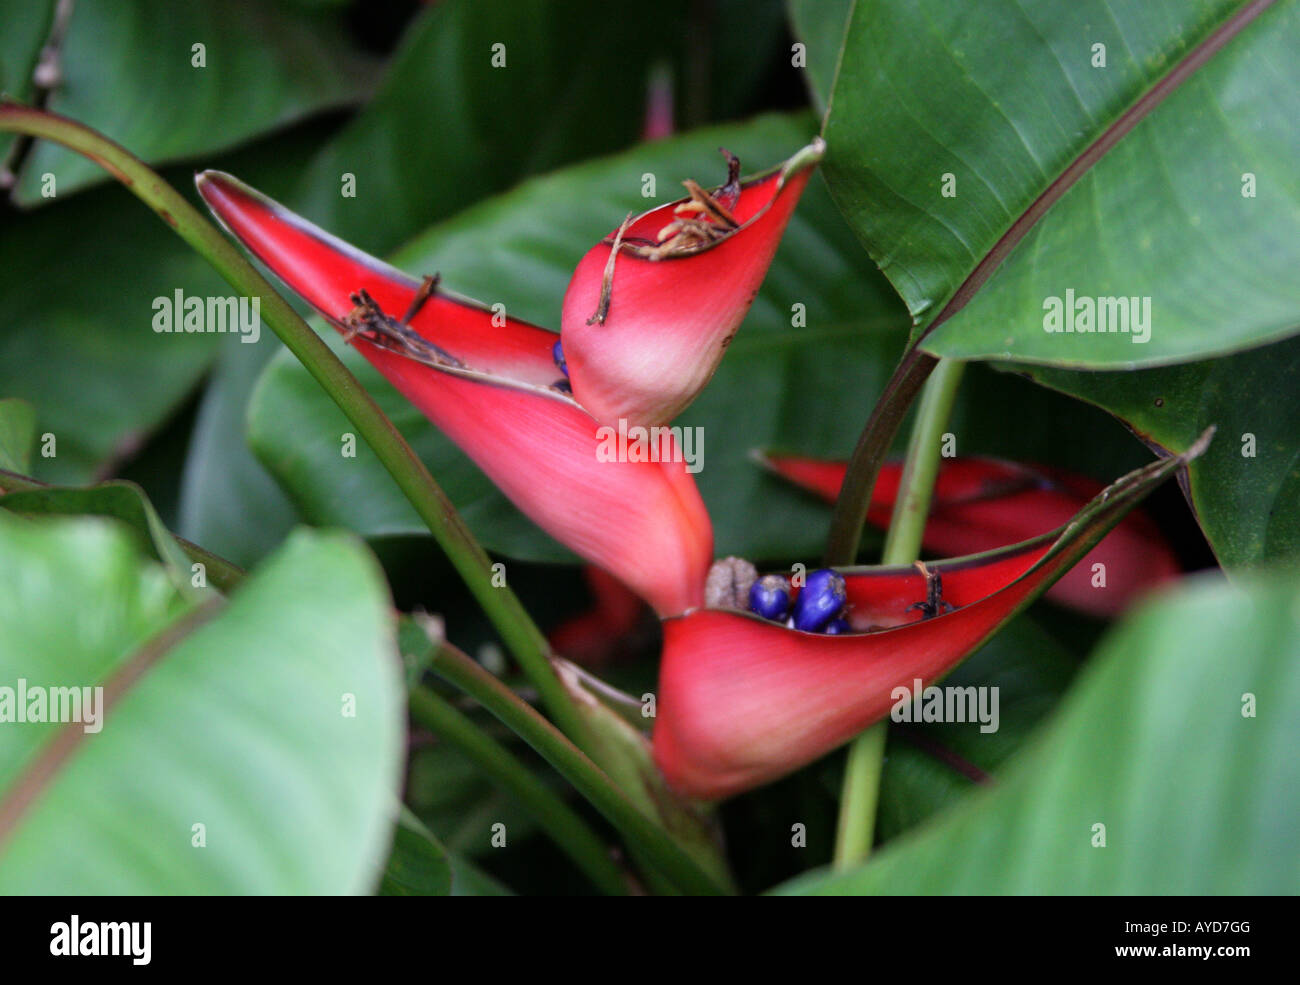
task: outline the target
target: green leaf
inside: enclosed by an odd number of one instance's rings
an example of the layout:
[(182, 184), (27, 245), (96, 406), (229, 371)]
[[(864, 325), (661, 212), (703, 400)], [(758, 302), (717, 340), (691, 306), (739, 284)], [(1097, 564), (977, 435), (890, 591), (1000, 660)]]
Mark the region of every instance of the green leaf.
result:
[[(121, 529), (102, 519), (28, 521), (4, 514), (0, 516), (0, 552), (9, 562), (0, 571), (0, 678), (4, 686), (104, 686), (107, 705), (99, 732), (84, 732), (81, 724), (9, 724), (0, 730), (0, 890), (6, 893), (201, 894), (368, 892), (377, 884), (388, 844), (402, 752), (403, 699), (387, 593), (373, 560), (347, 535), (298, 532), (229, 599), (195, 608), (175, 593), (161, 568), (140, 558)], [(355, 698), (355, 717), (343, 714), (349, 694)]]
[(203, 392), (182, 475), (178, 531), (189, 540), (202, 544), (239, 565), (251, 565), (275, 548), (295, 522), (297, 516), (284, 493), (253, 455), (246, 442), (244, 427), (249, 396), (262, 369), (280, 349), (269, 340), (265, 343), (224, 346)]
[(1236, 587), (1208, 578), (1145, 606), (1106, 639), (1044, 733), (996, 788), (965, 800), (960, 807), (882, 852), (876, 860), (844, 874), (813, 873), (777, 889), (795, 894), (869, 893), (1287, 895), (1300, 891), (1294, 819), (1300, 809), (1300, 770), (1293, 752), (1300, 739), (1300, 666), (1293, 657), (1300, 649), (1300, 584), (1292, 574), (1248, 578)]
[(31, 404), (21, 399), (0, 399), (0, 469), (18, 473), (25, 473), (29, 470), (31, 451), (36, 437), (36, 419), (35, 410)]
[(394, 840), (379, 892), (382, 896), (451, 896), (453, 882), (453, 864), (445, 849), (421, 822), (408, 809), (402, 807), (394, 834)]
[[(191, 562), (172, 534), (167, 529), (140, 487), (131, 482), (113, 481), (86, 488), (64, 488), (52, 487), (12, 492), (0, 498), (0, 507), (20, 515), (96, 515), (112, 517), (121, 521), (134, 536), (136, 550), (151, 555), (163, 565), (175, 588), (183, 594), (192, 594)], [(196, 598), (204, 598), (205, 592), (192, 592)]]
[[(20, 101), (30, 101), (34, 91), (33, 75), (52, 23), (55, 0), (0, 0), (0, 22), (5, 26), (0, 35), (0, 92)], [(15, 139), (14, 134), (0, 133), (0, 162), (8, 163), (7, 156)]]
[[(186, 297), (230, 297), (234, 292), (201, 258), (177, 239), (174, 231), (148, 214), (131, 194), (114, 184), (34, 212), (5, 217), (5, 235), (0, 238), (0, 293), (10, 301), (0, 309), (0, 394), (25, 398), (38, 408), (38, 433), (55, 435), (54, 455), (34, 459), (38, 479), (72, 485), (114, 473), (191, 392), (219, 351), (226, 347), (276, 349), (276, 339), (265, 329), (256, 345), (243, 343), (238, 337), (211, 333), (159, 334), (152, 328), (156, 299), (171, 300), (178, 289)], [(281, 193), (321, 135), (305, 128), (226, 160)], [(192, 188), (189, 172), (172, 172), (167, 176), (178, 188)]]
[[(924, 331), (970, 276), (976, 288), (1006, 245), (1010, 253), (965, 308), (924, 336), (923, 347), (937, 355), (1100, 367), (1166, 364), (1230, 352), (1293, 334), (1300, 323), (1300, 235), (1300, 189), (1293, 163), (1300, 155), (1300, 88), (1292, 55), (1300, 39), (1300, 12), (1292, 3), (1253, 8), (1240, 0), (1204, 0), (1175, 4), (1109, 4), (1101, 0), (1056, 0), (1025, 6), (1013, 0), (992, 0), (971, 9), (937, 0), (901, 4), (862, 0), (854, 9), (827, 126), (826, 176), (837, 199)], [(1149, 340), (1135, 333), (1061, 334), (1044, 331), (1045, 305), (1069, 292), (1086, 298), (1150, 298)], [(1137, 126), (1094, 164), (1096, 141), (1121, 132), (1128, 112), (1139, 113)], [(1200, 45), (1225, 40), (1198, 71), (1188, 58)], [(1149, 116), (1142, 101), (1165, 78), (1180, 84), (1155, 92)], [(1046, 194), (1047, 212), (1035, 226), (1030, 208)], [(1257, 197), (1243, 196), (1245, 174), (1254, 176)], [(1097, 45), (1105, 45), (1105, 68), (1093, 66)], [(945, 174), (955, 181), (951, 198), (944, 195)]]
[[(45, 107), (94, 127), (153, 165), (223, 150), (322, 110), (355, 103), (367, 93), (374, 74), (372, 61), (349, 48), (338, 14), (291, 8), (276, 2), (249, 4), (231, 0), (178, 4), (163, 0), (78, 0), (59, 56), (62, 80)], [(57, 145), (42, 141), (27, 159), (15, 194), (20, 204), (42, 204), (43, 174), (54, 174), (58, 197), (109, 177), (98, 165)], [(197, 66), (194, 45), (202, 45), (203, 66)]]
[[(291, 203), (324, 228), (372, 253), (387, 252), (427, 227), (480, 199), (508, 188), (526, 176), (634, 143), (644, 123), (647, 81), (655, 64), (682, 61), (690, 29), (684, 0), (617, 6), (600, 0), (445, 0), (426, 12), (408, 33), (373, 101), (314, 160)], [(354, 196), (341, 194), (344, 174), (355, 178)], [(746, 48), (747, 62), (763, 64)]]
[(439, 833), (448, 850), (462, 857), (481, 856), (491, 851), (492, 824), (500, 822), (519, 840), (536, 832), (537, 826), (530, 814), (508, 793), (496, 786), (461, 752), (453, 747), (440, 743), (412, 754), (406, 795), (407, 801), (429, 827)]
[(454, 852), (448, 852), (453, 871), (452, 896), (510, 896), (515, 895), (512, 890), (492, 876), (480, 869), (471, 862)]
[[(6, 234), (0, 242), (0, 283), (9, 302), (0, 312), (0, 391), (21, 396), (38, 407), (39, 431), (54, 435), (53, 455), (35, 460), (39, 478), (68, 483), (88, 481), (104, 463), (132, 452), (192, 388), (223, 338), (215, 335), (155, 335), (151, 328), (153, 299), (180, 289), (188, 296), (226, 296), (220, 280), (199, 257), (179, 251), (173, 232), (147, 216), (123, 190), (109, 187), (38, 212), (6, 219)], [(124, 221), (124, 208), (134, 220)]]
[(1035, 367), (1029, 373), (1038, 382), (1089, 401), (1120, 417), (1148, 442), (1175, 454), (1184, 450), (1206, 426), (1218, 426), (1218, 437), (1204, 456), (1189, 467), (1191, 501), (1202, 528), (1220, 563), (1230, 568), (1300, 557), (1300, 437), (1295, 426), (1300, 417), (1300, 340), (1292, 339), (1217, 360), (1125, 373), (1086, 373)]

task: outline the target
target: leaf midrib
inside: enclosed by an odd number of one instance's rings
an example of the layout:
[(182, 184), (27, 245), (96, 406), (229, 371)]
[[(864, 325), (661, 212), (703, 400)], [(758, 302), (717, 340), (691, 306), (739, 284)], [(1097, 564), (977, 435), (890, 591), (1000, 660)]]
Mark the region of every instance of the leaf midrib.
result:
[[(87, 734), (81, 722), (62, 723), (53, 738), (46, 743), (19, 773), (15, 781), (0, 797), (0, 852), (8, 839), (20, 826), (28, 811), (53, 784), (80, 748)], [(140, 646), (114, 669), (104, 684), (103, 702), (100, 709), (101, 721), (106, 721), (107, 715), (148, 673), (177, 647), (214, 618), (224, 607), (224, 599), (217, 597), (174, 620)]]
[(1190, 77), (1276, 1), (1274, 0), (1251, 0), (1229, 17), (1163, 75), (1081, 152), (1070, 163), (1019, 216), (988, 251), (913, 343), (918, 346), (939, 326), (959, 312), (965, 306), (1042, 217), (1110, 150)]

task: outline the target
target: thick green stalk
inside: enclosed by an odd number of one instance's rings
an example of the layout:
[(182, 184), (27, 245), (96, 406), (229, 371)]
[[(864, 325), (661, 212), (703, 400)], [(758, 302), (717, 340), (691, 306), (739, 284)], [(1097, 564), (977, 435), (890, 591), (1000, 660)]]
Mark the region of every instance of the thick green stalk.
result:
[(149, 206), (242, 295), (260, 298), (262, 316), (274, 332), (341, 409), (421, 517), (532, 682), (549, 712), (565, 732), (581, 743), (586, 742), (583, 724), (551, 665), (547, 641), (509, 587), (493, 587), (490, 560), (440, 487), (394, 426), (328, 346), (222, 234), (162, 178), (120, 146), (74, 120), (7, 101), (0, 104), (0, 129), (55, 141), (99, 164)]
[(918, 559), (934, 486), (940, 463), (940, 448), (963, 373), (965, 363), (945, 359), (939, 363), (925, 387), (918, 405), (916, 420), (910, 437), (900, 484), (882, 554), (882, 565), (906, 565)]
[(628, 888), (625, 877), (610, 855), (608, 848), (583, 819), (521, 763), (500, 743), (489, 736), (449, 702), (428, 688), (421, 687), (411, 691), (409, 705), (413, 719), (459, 749), (486, 774), (517, 799), (542, 828), (600, 890), (611, 895), (626, 895)]
[(914, 347), (907, 350), (891, 377), (870, 415), (852, 455), (833, 511), (824, 560), (827, 566), (850, 565), (856, 558), (868, 503), (881, 466), (897, 431), (921, 388), (938, 363), (937, 359)]
[[(965, 364), (941, 360), (927, 382), (919, 404), (882, 557), (884, 565), (906, 565), (918, 559), (933, 488), (940, 461), (940, 447)], [(873, 839), (888, 720), (881, 720), (855, 739), (849, 751), (843, 784), (834, 860), (837, 868), (845, 868), (861, 862), (869, 855)]]
[(537, 712), (502, 683), (454, 646), (443, 642), (432, 660), (431, 669), (472, 697), (535, 750), (576, 788), (625, 838), (630, 848), (659, 875), (667, 878), (681, 891), (692, 894), (723, 895), (727, 890), (705, 872), (667, 833), (631, 802), (610, 778), (586, 755)]

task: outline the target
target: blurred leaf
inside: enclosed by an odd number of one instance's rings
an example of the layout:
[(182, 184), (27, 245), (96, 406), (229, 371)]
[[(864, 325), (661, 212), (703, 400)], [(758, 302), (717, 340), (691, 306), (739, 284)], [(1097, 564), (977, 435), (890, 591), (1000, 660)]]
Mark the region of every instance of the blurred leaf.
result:
[[(33, 74), (52, 24), (55, 0), (0, 0), (0, 23), (5, 27), (0, 33), (0, 92), (24, 103), (30, 101), (34, 92)], [(4, 162), (15, 139), (12, 133), (0, 133), (0, 162)]]
[(429, 671), (438, 648), (430, 634), (411, 617), (406, 615), (400, 615), (398, 621), (398, 644), (405, 671), (406, 685), (409, 691), (421, 684), (425, 675)]
[(492, 825), (503, 822), (516, 840), (521, 840), (538, 829), (532, 818), (509, 794), (499, 789), (456, 749), (440, 744), (420, 749), (412, 755), (407, 790), (407, 801), (425, 824), (439, 833), (443, 842), (451, 852), (467, 856), (483, 855), (491, 849)]
[(379, 891), (380, 896), (503, 896), (514, 895), (510, 890), (464, 857), (447, 850), (413, 813), (402, 807), (388, 863)]
[[(1300, 155), (1300, 95), (1294, 51), (1300, 42), (1300, 8), (1275, 3), (1167, 96), (1048, 210), (964, 309), (924, 338), (924, 348), (939, 355), (1114, 368), (1175, 362), (1234, 351), (1290, 335), (1300, 324), (1300, 186), (1293, 163)], [(1196, 48), (1248, 6), (1238, 0), (1109, 6), (1104, 0), (1052, 0), (1026, 7), (1015, 0), (993, 0), (973, 7), (932, 0), (903, 4), (863, 0), (855, 5), (827, 126), (826, 175), (837, 200), (924, 329), (1007, 232), (1070, 166)], [(1065, 298), (1067, 290), (1089, 297), (1150, 297), (1150, 338), (1144, 345), (1129, 334), (1057, 334), (1044, 331), (1045, 298)], [(1092, 67), (1096, 44), (1106, 45), (1104, 69)], [(1258, 198), (1242, 194), (1247, 172), (1257, 184)], [(944, 175), (954, 176), (955, 195), (943, 196)]]
[[(639, 136), (645, 113), (647, 79), (656, 61), (675, 58), (688, 34), (684, 0), (614, 6), (602, 0), (444, 0), (428, 9), (407, 35), (373, 101), (314, 160), (291, 204), (337, 235), (372, 253), (385, 253), (424, 228), (486, 196), (508, 188), (527, 175), (626, 146)], [(345, 174), (355, 178), (355, 198), (343, 195)], [(504, 65), (493, 66), (494, 54), (504, 58)]]
[[(882, 852), (876, 860), (843, 874), (814, 873), (777, 888), (795, 894), (1063, 894), (1288, 895), (1300, 891), (1295, 821), (1300, 808), (1300, 770), (1293, 752), (1300, 739), (1300, 721), (1292, 712), (1300, 700), (1300, 609), (1295, 574), (1275, 572), (1270, 578), (1245, 578), (1241, 588), (1208, 579), (1144, 607), (1107, 638), (1033, 748), (1018, 759), (1003, 781)], [(1105, 847), (1094, 847), (1099, 825), (1105, 825)]]
[(1300, 419), (1300, 340), (1292, 339), (1216, 360), (1126, 373), (1088, 373), (1035, 367), (1028, 372), (1038, 382), (1097, 404), (1127, 422), (1143, 439), (1172, 453), (1183, 451), (1209, 424), (1219, 427), (1218, 436), (1205, 455), (1189, 467), (1191, 500), (1206, 536), (1223, 566), (1234, 567), (1300, 557), (1300, 436), (1295, 425)]
[[(0, 821), (6, 830), (0, 854), (0, 889), (7, 893), (171, 894), (338, 893), (370, 891), (382, 871), (401, 758), (402, 689), (393, 650), (390, 602), (373, 560), (349, 536), (298, 532), (219, 609), (182, 604), (158, 566), (141, 560), (120, 530), (99, 519), (28, 521), (0, 514), (0, 552), (12, 562), (0, 569), (0, 679), (44, 686), (105, 686), (108, 705), (101, 732), (84, 734), (79, 724), (12, 724), (0, 731)], [(196, 824), (203, 824), (207, 847), (192, 847)], [(355, 698), (355, 717), (340, 713), (349, 695)]]
[(453, 865), (445, 849), (420, 821), (404, 806), (400, 813), (387, 865), (380, 885), (379, 894), (386, 896), (451, 896), (453, 881)]
[(448, 852), (453, 872), (451, 896), (511, 896), (515, 894), (508, 887), (476, 866), (471, 862), (454, 852)]
[[(55, 435), (55, 455), (36, 459), (36, 475), (51, 482), (87, 482), (105, 463), (131, 451), (185, 397), (204, 370), (218, 344), (237, 341), (214, 335), (158, 335), (151, 329), (154, 297), (170, 298), (175, 288), (195, 296), (223, 295), (223, 283), (198, 256), (188, 252), (164, 224), (145, 214), (128, 192), (110, 187), (36, 213), (10, 219), (0, 246), (0, 284), (9, 303), (0, 310), (0, 391), (25, 397), (38, 407), (39, 431)], [(122, 220), (127, 208), (134, 221)]]
[(85, 488), (60, 488), (54, 487), (12, 492), (0, 498), (0, 506), (13, 513), (30, 516), (51, 515), (95, 515), (112, 517), (122, 521), (133, 536), (137, 552), (151, 555), (163, 565), (174, 587), (183, 594), (201, 597), (203, 593), (193, 593), (190, 560), (164, 525), (140, 487), (130, 482), (116, 481)]
[[(278, 2), (247, 3), (240, 0), (206, 0), (200, 3), (174, 3), (169, 0), (77, 0), (60, 56), (62, 83), (52, 92), (47, 108), (92, 126), (153, 165), (220, 151), (325, 109), (356, 103), (368, 93), (374, 73), (372, 61), (351, 49), (335, 13), (290, 7)], [(59, 197), (108, 178), (105, 172), (90, 161), (53, 143), (38, 143), (26, 161), (15, 196), (24, 205), (42, 204), (42, 175), (55, 175)], [(195, 45), (203, 45), (203, 67), (195, 66)]]
[[(277, 339), (266, 329), (254, 346), (234, 337), (209, 333), (159, 334), (152, 329), (155, 299), (171, 300), (178, 289), (187, 297), (230, 297), (234, 291), (166, 225), (147, 213), (136, 198), (116, 185), (97, 189), (34, 212), (5, 218), (5, 236), (0, 239), (0, 293), (9, 301), (0, 310), (0, 393), (25, 398), (38, 408), (38, 432), (55, 435), (55, 455), (34, 460), (38, 479), (70, 485), (115, 473), (121, 460), (132, 455), (190, 392), (222, 348), (277, 348)], [(228, 158), (228, 165), (242, 168), (269, 187), (282, 191), (321, 135), (315, 128), (303, 128)], [(188, 193), (191, 179), (189, 171), (172, 171), (163, 176)]]
[(30, 458), (36, 435), (36, 420), (35, 409), (26, 401), (14, 398), (0, 399), (0, 469), (18, 473), (26, 473), (30, 466)]
[(793, 32), (797, 39), (805, 45), (806, 71), (807, 84), (814, 104), (819, 113), (825, 113), (844, 41), (848, 22), (855, 0), (788, 0), (788, 10)]
[(272, 338), (265, 343), (229, 345), (222, 350), (205, 389), (185, 461), (181, 490), (179, 533), (240, 565), (251, 565), (275, 548), (297, 519), (290, 501), (253, 455), (246, 442), (245, 427), (248, 400), (259, 373), (280, 348)]

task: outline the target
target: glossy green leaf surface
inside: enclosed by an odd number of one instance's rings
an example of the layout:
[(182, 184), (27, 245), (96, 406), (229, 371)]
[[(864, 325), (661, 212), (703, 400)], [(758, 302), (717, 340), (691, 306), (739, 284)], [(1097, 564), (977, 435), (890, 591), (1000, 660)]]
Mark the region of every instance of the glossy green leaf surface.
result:
[(1228, 568), (1300, 557), (1300, 439), (1295, 430), (1300, 417), (1300, 340), (1291, 339), (1224, 358), (1129, 373), (1087, 373), (1036, 367), (1029, 371), (1035, 380), (1098, 405), (1125, 421), (1149, 443), (1174, 453), (1184, 450), (1208, 425), (1220, 430), (1207, 454), (1189, 466), (1190, 495), (1198, 520), (1220, 562)]
[[(202, 3), (173, 3), (168, 0), (77, 0), (60, 53), (61, 79), (45, 107), (102, 131), (153, 165), (227, 149), (258, 135), (329, 108), (357, 103), (368, 92), (374, 73), (373, 63), (350, 47), (335, 12), (306, 10), (277, 1), (255, 4), (218, 0)], [(25, 162), (15, 196), (25, 206), (48, 201), (44, 175), (54, 175), (56, 198), (110, 178), (98, 165), (55, 144), (40, 143)]]
[(99, 707), (98, 728), (88, 732), (81, 723), (11, 722), (0, 730), (0, 887), (5, 893), (178, 894), (370, 892), (378, 882), (389, 841), (402, 752), (402, 690), (386, 591), (371, 557), (348, 536), (298, 532), (224, 603), (195, 608), (177, 595), (160, 566), (142, 559), (122, 531), (101, 518), (25, 520), (4, 513), (0, 518), (5, 583), (0, 594), (0, 678), (5, 686), (105, 688)]
[[(937, 355), (1112, 368), (1170, 363), (1230, 352), (1291, 334), (1300, 322), (1300, 187), (1292, 164), (1300, 154), (1300, 132), (1286, 122), (1300, 114), (1293, 53), (1300, 40), (1300, 9), (1283, 2), (1264, 8), (1227, 0), (1111, 5), (1099, 0), (1061, 0), (1030, 5), (998, 0), (972, 7), (929, 0), (905, 5), (866, 0), (854, 6), (827, 126), (826, 174), (835, 197), (924, 330), (1001, 239), (1059, 179), (1065, 190), (964, 309), (924, 338), (923, 347)], [(1077, 176), (1068, 170), (1089, 160), (1089, 147), (1113, 131), (1154, 92), (1154, 107), (1120, 143)], [(1183, 79), (1178, 70), (1199, 48), (1224, 38), (1224, 46)], [(1060, 332), (1049, 318), (1058, 303), (1063, 308)], [(1167, 78), (1180, 82), (1167, 92), (1156, 89)], [(1099, 299), (1125, 299), (1127, 311)], [(1084, 329), (1089, 301), (1096, 310)]]

